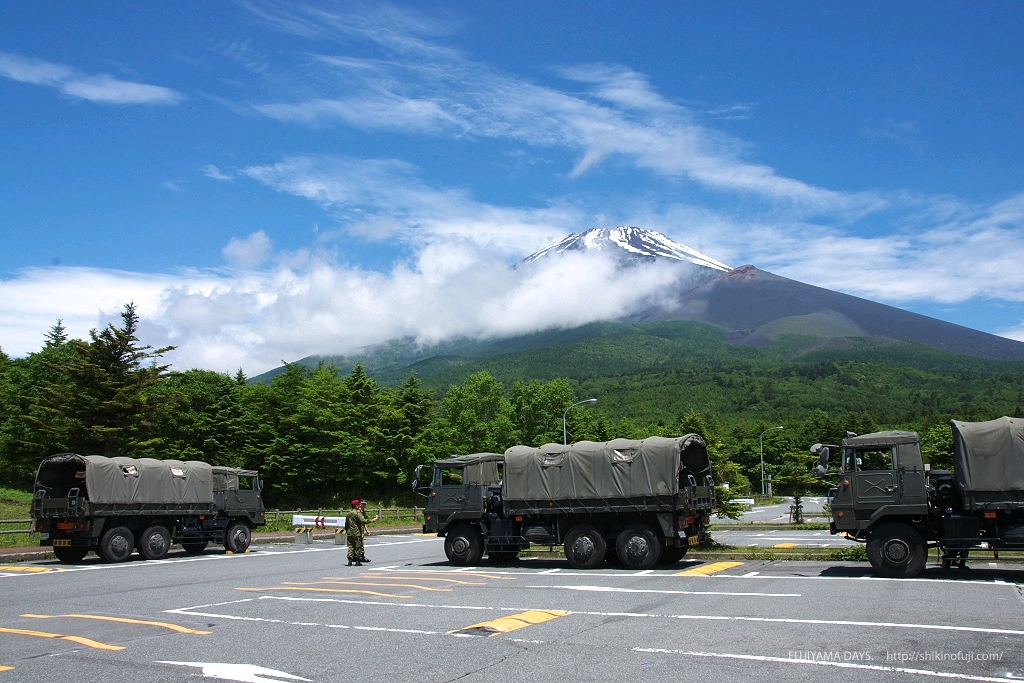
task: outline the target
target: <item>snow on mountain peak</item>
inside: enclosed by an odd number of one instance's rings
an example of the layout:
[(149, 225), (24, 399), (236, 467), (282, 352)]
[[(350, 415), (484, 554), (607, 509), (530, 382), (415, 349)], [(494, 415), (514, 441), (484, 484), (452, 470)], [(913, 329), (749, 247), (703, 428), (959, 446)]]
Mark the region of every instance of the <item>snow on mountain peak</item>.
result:
[(618, 254), (628, 261), (641, 260), (645, 261), (663, 258), (686, 262), (719, 271), (728, 271), (732, 268), (685, 245), (677, 242), (658, 232), (630, 226), (621, 226), (613, 228), (596, 228), (580, 233), (573, 233), (562, 240), (531, 255), (522, 260), (522, 264), (531, 263), (545, 256), (576, 250), (621, 250)]

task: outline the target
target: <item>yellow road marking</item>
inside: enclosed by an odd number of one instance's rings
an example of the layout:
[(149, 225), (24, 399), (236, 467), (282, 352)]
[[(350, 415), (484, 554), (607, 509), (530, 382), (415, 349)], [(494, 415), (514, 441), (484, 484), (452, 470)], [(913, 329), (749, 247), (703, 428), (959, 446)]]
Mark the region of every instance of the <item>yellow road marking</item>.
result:
[(0, 672), (11, 670), (13, 670), (14, 667), (0, 665)]
[(79, 636), (70, 636), (54, 633), (22, 629), (15, 629), (0, 627), (0, 633), (8, 633), (38, 637), (63, 639), (75, 642), (92, 648), (106, 650), (122, 650), (126, 648), (120, 646), (110, 645)]
[(733, 568), (742, 565), (744, 562), (726, 561), (702, 565), (685, 570), (676, 573), (676, 575), (695, 575), (706, 576)]
[(133, 624), (157, 626), (166, 628), (177, 632), (186, 634), (207, 635), (213, 633), (209, 631), (197, 630), (171, 623), (98, 615), (76, 614), (51, 615), (31, 614), (22, 614), (21, 617), (42, 619), (53, 618), (75, 618), (99, 620)]
[[(463, 581), (455, 579), (439, 578), (430, 578), (419, 575), (415, 575), (411, 577), (407, 576), (402, 576), (400, 572), (396, 572), (395, 579), (414, 579), (420, 581), (426, 581), (443, 582), (464, 585), (485, 586), (487, 582), (479, 582)], [(360, 575), (365, 578), (379, 578), (382, 574), (371, 574), (365, 573)], [(338, 580), (344, 577), (324, 577), (325, 580)], [(388, 580), (391, 580), (392, 572), (388, 572)]]
[(519, 614), (511, 615), (450, 631), (449, 634), (469, 634), (475, 631), (489, 633), (489, 637), (505, 633), (535, 624), (542, 623), (571, 613), (567, 611), (555, 610), (530, 610)]
[[(454, 574), (462, 576), (469, 576), (481, 578), (487, 578), (497, 580), (519, 580), (513, 577), (482, 573), (459, 571), (453, 570), (449, 571), (441, 570), (398, 570), (393, 573), (406, 574)], [(389, 570), (380, 570), (382, 574), (389, 574), (393, 572)]]
[(413, 596), (392, 594), (366, 590), (348, 589), (313, 588), (309, 587), (279, 587), (257, 588), (238, 587), (234, 590), (245, 591), (304, 591), (317, 592), (340, 593), (348, 593), (372, 595), (382, 597), (405, 598), (410, 598)]
[(782, 543), (774, 545), (771, 547), (781, 549), (798, 547), (798, 544), (789, 542), (790, 543)]
[(0, 571), (24, 572), (29, 573), (44, 573), (56, 571), (54, 568), (33, 566), (0, 566)]
[(378, 583), (362, 582), (343, 580), (338, 580), (334, 581), (308, 582), (282, 582), (282, 585), (296, 586), (326, 584), (329, 585), (348, 585), (367, 586), (390, 587), (403, 587), (414, 588), (426, 591), (437, 592), (452, 592), (451, 588), (436, 588), (414, 584), (398, 583)]

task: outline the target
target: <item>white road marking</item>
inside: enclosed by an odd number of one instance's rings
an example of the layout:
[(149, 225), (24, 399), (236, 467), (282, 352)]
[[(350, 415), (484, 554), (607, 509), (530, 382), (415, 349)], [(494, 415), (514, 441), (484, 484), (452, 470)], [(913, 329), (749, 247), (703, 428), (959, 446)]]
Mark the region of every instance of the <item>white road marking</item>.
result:
[(540, 575), (544, 575), (558, 573), (560, 570), (560, 568), (555, 568), (553, 569), (546, 570), (538, 572), (536, 572)]
[[(401, 629), (378, 627), (335, 624), (311, 622), (300, 622), (269, 618), (243, 616), (215, 613), (173, 610), (175, 613), (240, 621), (272, 623), (294, 626), (306, 626), (353, 630), (413, 634), (439, 635), (444, 632), (410, 629)], [(172, 612), (171, 609), (165, 612)]]
[(757, 571), (752, 571), (740, 576), (747, 578), (754, 577), (752, 576), (756, 576), (760, 573)]
[(939, 678), (1000, 683), (1005, 683), (1006, 677), (993, 677), (981, 676), (952, 672), (947, 672), (877, 665), (859, 664), (848, 662), (843, 662), (738, 654), (675, 650), (652, 648), (631, 648), (636, 652), (660, 654), (671, 654), (698, 657), (732, 659), (783, 664), (818, 666), (830, 666), (840, 668), (929, 676)]
[[(630, 612), (606, 612), (575, 610), (568, 610), (571, 614), (607, 617), (611, 616), (619, 617), (706, 621), (730, 621), (764, 623), (779, 623), (874, 628), (899, 628), (924, 630), (981, 633), (999, 635), (1024, 636), (1024, 630), (930, 624), (811, 619), (783, 618), (744, 616), (640, 613)], [(551, 609), (550, 605), (544, 608), (519, 606), (512, 607), (426, 604), (422, 603), (397, 603), (378, 601), (335, 598), (310, 598), (275, 596), (260, 596), (260, 600), (280, 600), (300, 602), (328, 602), (359, 605), (416, 608), (492, 611), (508, 611), (519, 612), (537, 609)], [(185, 615), (193, 614), (199, 616), (226, 616), (224, 615), (207, 615), (197, 612), (192, 612), (189, 607), (173, 610), (165, 610), (165, 613), (173, 613)]]
[(591, 586), (553, 586), (531, 585), (524, 587), (533, 589), (566, 590), (588, 592), (605, 592), (651, 594), (682, 595), (710, 595), (756, 597), (803, 597), (800, 593), (773, 593), (706, 591), (666, 590), (620, 588), (616, 587), (589, 585)]
[(202, 668), (203, 677), (246, 683), (284, 683), (283, 679), (290, 681), (309, 681), (311, 680), (276, 670), (248, 664), (187, 662), (169, 661), (157, 661), (156, 663)]
[[(747, 574), (741, 575), (716, 574), (709, 577), (697, 577), (701, 579), (739, 579), (756, 580), (765, 579), (803, 581), (808, 580), (839, 581), (913, 582), (922, 584), (945, 583), (979, 587), (1006, 586), (1011, 585), (1000, 580), (984, 579), (973, 580), (965, 579), (947, 579), (919, 577), (915, 578), (889, 578), (870, 575), (858, 576), (817, 576), (777, 575), (756, 573), (753, 577)], [(670, 578), (678, 580), (673, 574), (679, 570), (679, 566), (656, 574), (640, 575), (636, 572), (610, 571), (561, 571), (552, 574), (547, 570), (520, 570), (512, 571), (483, 566), (455, 569), (432, 569), (418, 568), (414, 570), (418, 573), (459, 573), (467, 571), (474, 571), (503, 576), (535, 576), (543, 574), (555, 578), (568, 577), (635, 578), (639, 576), (653, 579)], [(367, 571), (412, 571), (400, 569), (393, 570), (385, 567), (373, 567)]]

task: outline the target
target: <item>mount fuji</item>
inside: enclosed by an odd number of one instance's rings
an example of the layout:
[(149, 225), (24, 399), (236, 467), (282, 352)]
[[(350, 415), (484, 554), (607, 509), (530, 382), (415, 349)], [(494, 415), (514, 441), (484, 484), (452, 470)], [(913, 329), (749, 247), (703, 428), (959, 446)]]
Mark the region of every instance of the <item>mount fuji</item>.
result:
[(869, 337), (884, 343), (907, 341), (961, 354), (996, 360), (1024, 360), (1024, 343), (961, 326), (880, 303), (810, 285), (776, 275), (749, 265), (734, 268), (655, 231), (629, 226), (612, 228), (597, 228), (573, 234), (523, 259), (520, 266), (571, 251), (598, 251), (615, 255), (626, 265), (666, 260), (690, 263), (698, 269), (695, 275), (679, 283), (678, 290), (659, 306), (627, 316), (627, 322), (695, 321), (711, 324), (725, 331), (729, 342), (751, 346), (767, 346), (787, 334), (816, 339), (810, 346), (841, 346), (854, 343), (852, 339)]
[[(572, 328), (555, 328), (503, 339), (454, 339), (425, 348), (409, 337), (380, 343), (351, 356), (309, 356), (296, 362), (313, 368), (320, 360), (348, 369), (361, 362), (368, 369), (400, 382), (412, 368), (425, 377), (467, 363), (503, 354), (552, 347), (605, 334), (606, 326), (632, 327), (688, 320), (713, 326), (725, 333), (725, 343), (752, 347), (771, 346), (783, 338), (800, 339), (798, 354), (821, 349), (857, 349), (866, 346), (884, 352), (884, 348), (910, 342), (958, 354), (999, 361), (1024, 361), (1024, 343), (875, 302), (796, 281), (747, 265), (735, 268), (655, 231), (625, 226), (613, 228), (598, 228), (571, 235), (519, 261), (517, 269), (570, 252), (609, 254), (620, 260), (623, 269), (655, 262), (673, 261), (694, 270), (664, 293), (657, 305), (637, 310), (619, 319)], [(284, 370), (280, 367), (252, 379), (264, 382)]]

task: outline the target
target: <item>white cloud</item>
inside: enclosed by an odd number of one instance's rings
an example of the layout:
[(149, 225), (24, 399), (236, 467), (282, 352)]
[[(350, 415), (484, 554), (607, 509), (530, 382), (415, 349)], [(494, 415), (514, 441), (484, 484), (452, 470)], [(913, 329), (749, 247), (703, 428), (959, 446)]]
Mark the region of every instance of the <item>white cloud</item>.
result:
[(224, 173), (215, 165), (210, 164), (203, 168), (203, 174), (209, 178), (220, 181), (229, 181), (234, 180), (233, 176)]
[(179, 93), (166, 87), (121, 80), (107, 74), (87, 75), (71, 67), (13, 54), (0, 52), (0, 75), (16, 81), (38, 85), (53, 87), (70, 96), (104, 104), (177, 104), (185, 98)]
[(303, 156), (289, 158), (275, 164), (242, 168), (242, 174), (278, 190), (315, 201), (352, 227), (347, 231), (378, 238), (397, 236), (420, 245), (436, 241), (468, 241), (515, 259), (524, 255), (523, 251), (540, 248), (577, 229), (585, 221), (585, 213), (570, 204), (554, 202), (543, 208), (501, 207), (472, 200), (468, 191), (455, 188), (431, 188), (417, 178), (415, 166), (399, 160), (371, 160), (332, 156)]
[(112, 319), (126, 300), (135, 300), (139, 307), (143, 340), (154, 345), (173, 344), (179, 348), (167, 357), (178, 368), (201, 367), (230, 371), (242, 366), (251, 375), (310, 354), (355, 352), (363, 346), (399, 337), (412, 337), (425, 344), (461, 337), (486, 337), (514, 335), (552, 327), (570, 327), (601, 319), (614, 318), (648, 306), (692, 272), (686, 265), (654, 264), (619, 270), (612, 260), (599, 254), (575, 254), (517, 270), (471, 243), (453, 242), (426, 247), (413, 262), (398, 264), (388, 273), (367, 272), (312, 258), (302, 269), (280, 266), (268, 271), (196, 272), (159, 276), (81, 268), (54, 268), (25, 271), (16, 279), (0, 282), (0, 298), (20, 304), (0, 314), (0, 336), (7, 352), (17, 356), (40, 348), (43, 334), (61, 317), (73, 335), (80, 336)]
[(835, 213), (854, 217), (885, 208), (890, 199), (877, 192), (847, 193), (826, 189), (780, 175), (767, 165), (744, 161), (741, 142), (699, 124), (694, 111), (659, 94), (644, 75), (619, 65), (593, 64), (564, 68), (558, 73), (575, 84), (571, 90), (542, 85), (473, 61), (438, 40), (445, 30), (417, 14), (388, 8), (375, 12), (361, 7), (348, 12), (332, 12), (319, 5), (289, 10), (258, 4), (253, 10), (276, 28), (304, 37), (365, 41), (384, 54), (379, 57), (315, 54), (302, 68), (315, 82), (313, 97), (307, 90), (256, 106), (257, 111), (279, 120), (309, 124), (339, 122), (359, 128), (463, 138), (478, 137), (513, 140), (536, 146), (563, 148), (579, 155), (569, 175), (581, 176), (609, 158), (623, 159), (640, 168), (668, 177), (689, 179), (701, 185), (790, 203), (812, 213)]
[(272, 245), (272, 241), (264, 231), (260, 230), (244, 238), (232, 238), (222, 250), (222, 254), (228, 263), (239, 268), (250, 269), (262, 265), (270, 256)]

